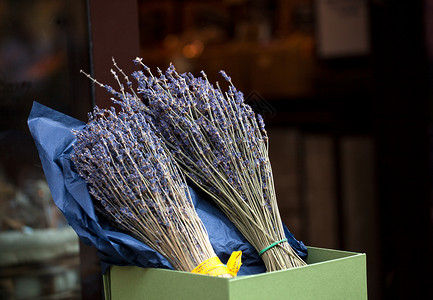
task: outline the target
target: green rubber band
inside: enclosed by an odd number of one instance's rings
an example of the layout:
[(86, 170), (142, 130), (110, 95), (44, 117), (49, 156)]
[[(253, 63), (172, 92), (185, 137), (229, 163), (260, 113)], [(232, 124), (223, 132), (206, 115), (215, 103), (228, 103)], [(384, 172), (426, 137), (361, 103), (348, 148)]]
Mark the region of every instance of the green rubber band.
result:
[(285, 238), (272, 244), (268, 246), (259, 252), (259, 256), (260, 256), (265, 252), (279, 244), (287, 241), (287, 238)]

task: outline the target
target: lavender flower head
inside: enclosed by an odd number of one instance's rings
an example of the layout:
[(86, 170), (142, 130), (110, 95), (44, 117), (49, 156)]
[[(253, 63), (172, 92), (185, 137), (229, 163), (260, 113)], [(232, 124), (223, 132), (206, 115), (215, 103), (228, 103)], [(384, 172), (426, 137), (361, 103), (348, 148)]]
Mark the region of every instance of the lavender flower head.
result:
[[(89, 114), (89, 122), (83, 130), (75, 132), (76, 140), (71, 157), (79, 174), (87, 181), (89, 190), (99, 211), (118, 227), (144, 242), (166, 257), (177, 270), (190, 271), (206, 259), (215, 256), (206, 231), (193, 206), (185, 180), (170, 153), (155, 134), (148, 117), (144, 114), (123, 110), (118, 114), (114, 109), (106, 110), (95, 107), (93, 113)], [(130, 106), (133, 101), (127, 102), (128, 96), (121, 100)]]

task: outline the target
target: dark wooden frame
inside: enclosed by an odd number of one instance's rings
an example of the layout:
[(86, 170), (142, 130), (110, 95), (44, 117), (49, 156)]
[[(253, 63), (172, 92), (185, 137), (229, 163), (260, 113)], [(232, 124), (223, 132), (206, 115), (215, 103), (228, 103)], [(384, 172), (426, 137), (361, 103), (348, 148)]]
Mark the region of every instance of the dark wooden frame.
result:
[[(114, 80), (109, 70), (113, 67), (111, 58), (115, 58), (117, 63), (128, 75), (134, 67), (132, 61), (135, 57), (139, 56), (139, 37), (137, 0), (125, 0), (121, 1), (87, 0), (89, 35), (90, 61), (90, 74), (101, 82), (116, 86), (117, 84)], [(94, 248), (87, 246), (80, 242), (81, 279), (82, 299), (87, 300), (104, 299), (103, 291), (101, 271), (98, 257)], [(109, 94), (103, 89), (93, 85), (93, 103), (101, 107), (106, 107), (112, 105)]]

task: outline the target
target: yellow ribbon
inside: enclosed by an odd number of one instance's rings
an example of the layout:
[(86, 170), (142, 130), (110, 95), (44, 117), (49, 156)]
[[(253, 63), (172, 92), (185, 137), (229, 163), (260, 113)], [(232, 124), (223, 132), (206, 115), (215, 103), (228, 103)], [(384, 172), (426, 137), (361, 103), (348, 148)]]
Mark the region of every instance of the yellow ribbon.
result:
[(236, 277), (239, 270), (242, 264), (241, 260), (242, 252), (243, 251), (233, 251), (227, 263), (227, 268), (230, 274), (234, 277)]
[(226, 265), (223, 264), (217, 256), (209, 258), (201, 263), (195, 268), (191, 272), (193, 273), (210, 275), (211, 276), (217, 276), (225, 274), (229, 274), (235, 277), (241, 265), (241, 259), (242, 251), (234, 251), (230, 257)]

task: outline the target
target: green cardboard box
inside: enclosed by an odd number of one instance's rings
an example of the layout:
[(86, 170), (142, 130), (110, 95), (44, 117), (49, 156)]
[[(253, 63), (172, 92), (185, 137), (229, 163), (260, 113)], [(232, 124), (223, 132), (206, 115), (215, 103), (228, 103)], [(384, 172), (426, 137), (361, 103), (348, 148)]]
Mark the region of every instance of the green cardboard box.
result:
[(125, 267), (113, 266), (104, 276), (104, 284), (106, 299), (159, 299), (204, 299), (208, 300), (273, 299), (308, 299), (335, 300), (340, 299), (349, 300), (367, 299), (366, 254), (309, 247), (309, 253), (307, 261), (308, 265), (297, 268), (255, 275), (241, 276), (230, 279), (194, 274), (186, 272), (158, 269), (148, 269), (136, 267)]

